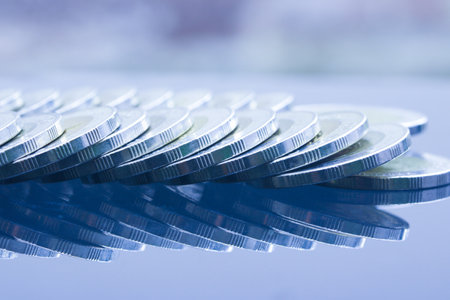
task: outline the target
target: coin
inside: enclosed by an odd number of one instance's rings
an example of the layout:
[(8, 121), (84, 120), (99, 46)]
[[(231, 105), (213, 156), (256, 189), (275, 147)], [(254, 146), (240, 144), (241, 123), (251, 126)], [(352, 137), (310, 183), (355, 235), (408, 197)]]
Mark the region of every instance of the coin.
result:
[(26, 155), (33, 153), (59, 137), (64, 131), (61, 124), (61, 117), (56, 114), (39, 114), (34, 116), (24, 117), (18, 120), (18, 126), (23, 129), (16, 137), (0, 147), (0, 163), (7, 175), (9, 166), (4, 166)]
[(330, 182), (329, 184), (333, 186), (357, 189), (386, 190), (410, 190), (430, 188), (450, 184), (450, 162), (447, 158), (425, 153), (420, 153), (410, 152), (379, 167), (365, 171), (356, 175)]
[(284, 93), (278, 92), (280, 93), (274, 92), (276, 93), (265, 93), (257, 94), (251, 102), (249, 107), (252, 109), (270, 109), (277, 112), (282, 110), (286, 108), (293, 102), (294, 98), (293, 94)]
[(100, 141), (64, 159), (40, 169), (36, 176), (47, 176), (43, 178), (43, 181), (48, 182), (60, 181), (70, 179), (71, 170), (69, 169), (91, 160), (101, 155), (119, 148), (135, 139), (147, 130), (149, 126), (148, 120), (145, 112), (139, 109), (122, 109), (118, 114), (120, 125), (115, 131)]
[[(166, 181), (181, 177), (217, 164), (221, 162), (245, 152), (263, 142), (276, 132), (278, 127), (274, 112), (269, 110), (243, 110), (235, 113), (238, 121), (238, 125), (235, 131), (217, 143), (210, 147), (205, 149), (194, 155), (161, 168), (150, 171), (148, 175), (153, 182)], [(181, 183), (185, 181), (184, 178), (180, 178)]]
[(175, 107), (183, 107), (189, 110), (193, 110), (199, 108), (204, 104), (211, 100), (212, 95), (209, 90), (199, 89), (194, 89), (192, 90), (187, 90), (176, 92), (172, 98), (167, 102), (168, 107), (172, 108)]
[(241, 109), (248, 105), (254, 97), (254, 93), (252, 91), (240, 90), (232, 91), (214, 94), (211, 100), (207, 104), (208, 107), (227, 107), (236, 110)]
[(238, 156), (188, 176), (187, 183), (200, 182), (212, 180), (220, 178), (227, 182), (236, 181), (236, 177), (230, 176), (274, 160), (297, 149), (315, 137), (319, 131), (318, 117), (315, 113), (307, 112), (293, 112), (287, 111), (276, 114), (279, 126), (279, 130), (267, 140), (249, 151)]
[(252, 185), (259, 187), (274, 188), (284, 188), (304, 185), (321, 183), (354, 175), (367, 170), (381, 165), (399, 156), (408, 150), (411, 143), (408, 129), (402, 125), (392, 124), (378, 124), (370, 127), (368, 133), (360, 140), (356, 143), (340, 152), (326, 159), (315, 164), (286, 173), (271, 177), (250, 181)]
[(168, 89), (164, 89), (160, 88), (161, 89), (150, 89), (144, 90), (139, 92), (137, 97), (139, 101), (139, 107), (144, 110), (147, 111), (152, 110), (163, 105), (163, 104), (167, 103), (169, 99), (173, 98), (173, 93), (172, 91)]
[(247, 181), (276, 175), (290, 171), (313, 163), (330, 156), (344, 149), (360, 140), (366, 134), (368, 127), (367, 118), (362, 113), (341, 111), (343, 112), (318, 113), (319, 123), (321, 131), (314, 139), (304, 146), (287, 155), (281, 157), (267, 163), (234, 175), (237, 181)]
[(0, 234), (0, 248), (9, 251), (19, 254), (30, 256), (41, 257), (52, 258), (59, 257), (59, 253), (28, 243), (18, 240), (12, 237), (6, 235)]
[(292, 110), (301, 110), (321, 112), (330, 111), (348, 110), (353, 111), (359, 111), (363, 113), (367, 116), (370, 126), (378, 124), (391, 123), (400, 124), (410, 129), (411, 136), (417, 134), (424, 130), (428, 122), (428, 118), (424, 115), (418, 112), (398, 108), (358, 105), (336, 104), (314, 104), (312, 105), (300, 105), (292, 107)]
[(96, 183), (107, 182), (116, 180), (113, 168), (127, 162), (154, 151), (171, 142), (186, 132), (192, 126), (192, 122), (189, 116), (189, 112), (183, 108), (174, 108), (172, 109), (157, 109), (147, 112), (147, 116), (150, 123), (150, 128), (144, 133), (136, 139), (120, 148), (94, 159), (71, 170), (71, 174), (65, 173), (64, 178), (70, 179), (87, 176), (82, 180), (87, 183)]
[(136, 96), (137, 92), (136, 88), (128, 87), (122, 87), (118, 88), (114, 88), (103, 90), (99, 90), (98, 97), (100, 101), (100, 105), (114, 107), (118, 109), (136, 107), (139, 103), (139, 102)]
[[(113, 132), (119, 125), (116, 110), (109, 107), (97, 107), (86, 110), (79, 111), (63, 115), (61, 121), (61, 125), (65, 130), (64, 134), (50, 144), (27, 156), (21, 158), (6, 166), (0, 167), (0, 179), (6, 179), (19, 176), (23, 174), (31, 173), (27, 176), (34, 177), (32, 172), (69, 156), (79, 151), (96, 143)], [(24, 178), (17, 178), (17, 180), (28, 179), (25, 175)]]
[(18, 123), (18, 115), (12, 112), (0, 112), (0, 145), (2, 145), (18, 135), (21, 130), (21, 129)]
[(24, 103), (23, 107), (18, 111), (19, 115), (24, 116), (28, 116), (37, 113), (47, 113), (52, 112), (59, 108), (61, 104), (61, 100), (59, 98), (59, 93), (57, 90), (49, 89), (44, 89), (32, 92), (24, 93), (22, 96)]
[(0, 111), (15, 111), (22, 107), (23, 105), (23, 101), (21, 97), (21, 93), (19, 90), (11, 89), (3, 89), (5, 90), (0, 90)]
[(87, 87), (79, 87), (81, 88), (76, 88), (68, 90), (62, 92), (59, 98), (62, 103), (61, 107), (55, 111), (60, 114), (69, 113), (80, 109), (84, 109), (91, 106), (96, 106), (101, 102), (98, 98), (96, 89), (91, 88)]
[(236, 128), (237, 124), (237, 120), (233, 111), (225, 108), (204, 108), (206, 109), (196, 110), (191, 113), (191, 119), (193, 122), (191, 129), (178, 139), (164, 147), (152, 153), (146, 155), (136, 160), (123, 164), (115, 169), (115, 177), (119, 179), (130, 177), (126, 182), (133, 184), (143, 181), (147, 183), (148, 179), (145, 175), (138, 177), (137, 175), (145, 173), (153, 169), (159, 168), (182, 159), (210, 146), (222, 139)]

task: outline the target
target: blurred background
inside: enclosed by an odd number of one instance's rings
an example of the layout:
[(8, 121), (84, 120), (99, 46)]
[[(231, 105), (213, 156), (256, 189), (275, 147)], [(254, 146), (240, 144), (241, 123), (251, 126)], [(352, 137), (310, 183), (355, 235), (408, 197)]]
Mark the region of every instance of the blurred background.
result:
[(122, 1), (116, 0), (80, 1), (74, 0), (60, 1), (38, 0), (0, 0), (0, 73), (4, 75), (16, 73), (56, 70), (74, 71), (83, 70), (174, 72), (205, 72), (250, 73), (401, 75), (424, 76), (450, 76), (450, 0), (416, 0), (380, 1), (358, 0), (305, 1), (285, 0), (272, 1), (262, 0), (136, 0)]

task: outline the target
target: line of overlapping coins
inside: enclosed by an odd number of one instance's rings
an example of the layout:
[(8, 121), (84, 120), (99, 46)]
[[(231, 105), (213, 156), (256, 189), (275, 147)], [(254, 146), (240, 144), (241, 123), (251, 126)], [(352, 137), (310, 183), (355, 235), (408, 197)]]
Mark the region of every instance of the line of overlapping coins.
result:
[(93, 260), (110, 261), (114, 249), (142, 250), (144, 244), (175, 249), (191, 246), (214, 251), (229, 251), (233, 247), (269, 252), (276, 245), (305, 250), (313, 248), (315, 242), (354, 248), (362, 247), (366, 238), (403, 240), (409, 227), (407, 222), (376, 207), (382, 205), (425, 202), (446, 198), (450, 193), (450, 162), (446, 158), (408, 151), (411, 143), (410, 134), (420, 133), (427, 125), (427, 117), (407, 110), (378, 107), (322, 104), (292, 106), (293, 96), (285, 93), (254, 94), (248, 91), (236, 91), (214, 94), (206, 90), (188, 90), (175, 93), (165, 89), (154, 89), (137, 92), (132, 88), (113, 89), (97, 93), (94, 89), (80, 88), (60, 93), (53, 90), (40, 90), (26, 95), (12, 89), (0, 91), (0, 179), (1, 183), (0, 246), (3, 257), (11, 257), (16, 253), (55, 258), (60, 253)]

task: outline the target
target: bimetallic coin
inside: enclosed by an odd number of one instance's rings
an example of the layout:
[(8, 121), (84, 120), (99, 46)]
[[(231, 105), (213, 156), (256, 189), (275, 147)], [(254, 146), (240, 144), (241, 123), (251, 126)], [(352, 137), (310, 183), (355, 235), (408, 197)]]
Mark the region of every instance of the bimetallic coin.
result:
[(258, 187), (277, 188), (284, 188), (304, 185), (321, 183), (350, 176), (379, 166), (405, 153), (409, 148), (411, 143), (409, 131), (406, 127), (395, 124), (381, 124), (371, 126), (367, 134), (359, 141), (351, 146), (321, 162), (290, 172), (275, 176), (252, 181), (251, 184)]
[(306, 166), (328, 157), (346, 148), (360, 140), (367, 132), (368, 128), (368, 124), (366, 116), (358, 112), (343, 112), (318, 113), (321, 132), (308, 144), (289, 154), (262, 165), (237, 174), (236, 179), (240, 181), (247, 181), (265, 177), (273, 176)]
[(297, 149), (308, 142), (316, 136), (320, 130), (318, 122), (318, 118), (316, 114), (311, 112), (291, 112), (287, 111), (278, 113), (277, 116), (279, 127), (278, 131), (267, 140), (261, 144), (247, 152), (218, 164), (193, 174), (189, 175), (189, 182), (202, 182), (220, 178), (227, 182), (232, 182), (237, 180), (234, 176), (230, 176), (263, 164), (271, 161), (277, 158), (287, 154)]
[(97, 106), (100, 102), (97, 96), (97, 92), (96, 89), (85, 87), (81, 88), (77, 88), (68, 90), (61, 93), (60, 98), (62, 104), (60, 108), (55, 111), (61, 114), (73, 112), (73, 111), (88, 108), (86, 107)]
[(165, 89), (149, 89), (147, 90), (139, 91), (138, 96), (139, 103), (139, 107), (144, 110), (147, 111), (154, 109), (166, 103), (167, 103), (167, 101), (173, 97), (173, 93), (171, 90)]
[(137, 92), (135, 88), (124, 87), (122, 88), (117, 88), (102, 90), (98, 93), (98, 97), (100, 101), (100, 105), (113, 107), (118, 109), (136, 107), (139, 103), (139, 102), (136, 96)]
[(18, 123), (18, 115), (13, 112), (0, 112), (0, 145), (2, 145), (13, 138), (18, 135), (21, 130), (21, 129)]
[(208, 147), (222, 139), (236, 128), (237, 124), (237, 120), (233, 111), (225, 108), (205, 108), (207, 109), (196, 110), (191, 113), (191, 119), (193, 122), (193, 127), (181, 137), (170, 144), (154, 152), (144, 156), (136, 160), (123, 164), (115, 169), (115, 177), (119, 179), (127, 178), (133, 176), (126, 181), (130, 184), (134, 184), (143, 180), (147, 183), (148, 178), (144, 175), (139, 178), (136, 176), (177, 161), (196, 153), (199, 151)]
[(450, 184), (450, 162), (447, 158), (425, 153), (424, 154), (416, 153), (408, 153), (381, 166), (353, 176), (330, 182), (329, 185), (333, 186), (357, 189), (386, 190), (410, 190), (432, 188)]
[(230, 108), (234, 110), (242, 109), (243, 107), (247, 106), (254, 97), (254, 93), (252, 91), (238, 90), (236, 91), (232, 91), (214, 94), (211, 100), (207, 104), (208, 107), (226, 107)]
[(59, 98), (59, 92), (55, 90), (51, 89), (47, 89), (45, 90), (39, 90), (32, 92), (23, 94), (22, 98), (24, 102), (24, 106), (20, 109), (18, 113), (22, 116), (26, 116), (37, 113), (45, 113), (52, 112), (59, 108), (61, 104), (61, 100)]
[(169, 108), (178, 107), (182, 107), (191, 110), (197, 109), (207, 102), (211, 100), (212, 95), (210, 91), (201, 89), (197, 89), (193, 90), (188, 90), (176, 92), (173, 97), (169, 100), (167, 104)]
[(98, 142), (64, 159), (40, 169), (37, 176), (42, 176), (49, 175), (42, 180), (48, 182), (67, 180), (64, 173), (72, 173), (67, 168), (72, 168), (106, 153), (119, 148), (135, 139), (148, 129), (149, 125), (145, 112), (139, 109), (122, 109), (117, 115), (121, 126), (105, 138)]
[(249, 107), (252, 109), (270, 109), (277, 112), (282, 110), (289, 106), (293, 102), (294, 98), (293, 94), (281, 93), (264, 93), (262, 94), (257, 94), (251, 102)]
[(312, 105), (302, 105), (294, 106), (291, 110), (301, 110), (321, 112), (327, 112), (344, 110), (359, 111), (363, 113), (367, 116), (370, 126), (378, 124), (393, 123), (400, 124), (408, 128), (409, 128), (411, 135), (418, 134), (424, 130), (428, 122), (428, 118), (424, 115), (420, 113), (403, 109), (387, 107), (367, 106), (363, 105), (329, 104), (314, 104)]
[[(267, 139), (277, 131), (278, 127), (274, 112), (269, 110), (244, 110), (236, 112), (236, 116), (238, 121), (238, 126), (236, 130), (216, 144), (194, 155), (187, 158), (158, 169), (149, 172), (148, 177), (149, 175), (153, 182), (166, 181), (196, 172), (219, 163), (223, 161), (236, 156), (253, 148)], [(183, 182), (183, 178), (179, 179)]]
[(190, 118), (188, 110), (181, 108), (175, 108), (171, 109), (158, 109), (146, 112), (150, 123), (150, 129), (133, 141), (118, 149), (101, 156), (91, 161), (81, 165), (71, 170), (71, 174), (65, 173), (64, 178), (69, 179), (88, 176), (82, 180), (87, 183), (96, 183), (107, 182), (116, 180), (113, 168), (120, 165), (154, 151), (171, 142), (183, 134), (192, 127), (192, 122)]
[(22, 107), (23, 105), (23, 101), (21, 96), (21, 92), (19, 90), (11, 89), (6, 89), (4, 90), (0, 90), (0, 111), (15, 111)]
[(79, 111), (63, 115), (61, 121), (61, 125), (65, 130), (64, 134), (50, 144), (27, 156), (21, 158), (6, 166), (0, 167), (0, 177), (2, 180), (15, 177), (18, 180), (27, 179), (26, 176), (19, 178), (18, 176), (28, 173), (29, 177), (33, 177), (32, 172), (63, 159), (79, 151), (96, 143), (110, 134), (119, 126), (116, 109), (108, 107), (97, 107), (86, 110)]
[[(64, 131), (61, 124), (61, 116), (57, 114), (41, 114), (33, 116), (25, 117), (18, 120), (18, 124), (23, 130), (14, 138), (0, 148), (0, 166), (3, 166), (16, 160), (24, 156), (32, 153), (43, 147), (59, 137)], [(3, 167), (6, 173), (8, 172), (7, 166)]]

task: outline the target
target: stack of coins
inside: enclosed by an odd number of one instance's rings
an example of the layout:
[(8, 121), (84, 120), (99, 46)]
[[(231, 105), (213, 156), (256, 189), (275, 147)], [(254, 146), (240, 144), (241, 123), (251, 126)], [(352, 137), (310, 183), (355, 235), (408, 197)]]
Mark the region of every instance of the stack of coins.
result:
[(175, 91), (161, 88), (140, 91), (131, 87), (97, 91), (89, 86), (65, 91), (46, 89), (25, 93), (15, 90), (0, 90), (0, 194), (5, 198), (0, 208), (0, 258), (13, 258), (16, 253), (45, 257), (56, 257), (63, 254), (99, 261), (110, 261), (116, 250), (140, 251), (147, 245), (180, 250), (188, 246), (212, 251), (229, 252), (233, 247), (269, 253), (274, 245), (309, 251), (317, 243), (353, 248), (361, 248), (366, 238), (403, 240), (409, 227), (407, 222), (374, 206), (419, 203), (443, 199), (450, 195), (450, 160), (436, 155), (411, 151), (411, 136), (423, 132), (429, 120), (421, 113), (395, 108), (331, 104), (295, 105), (292, 94), (279, 92), (258, 94), (248, 90), (239, 90), (216, 93), (203, 89)]

